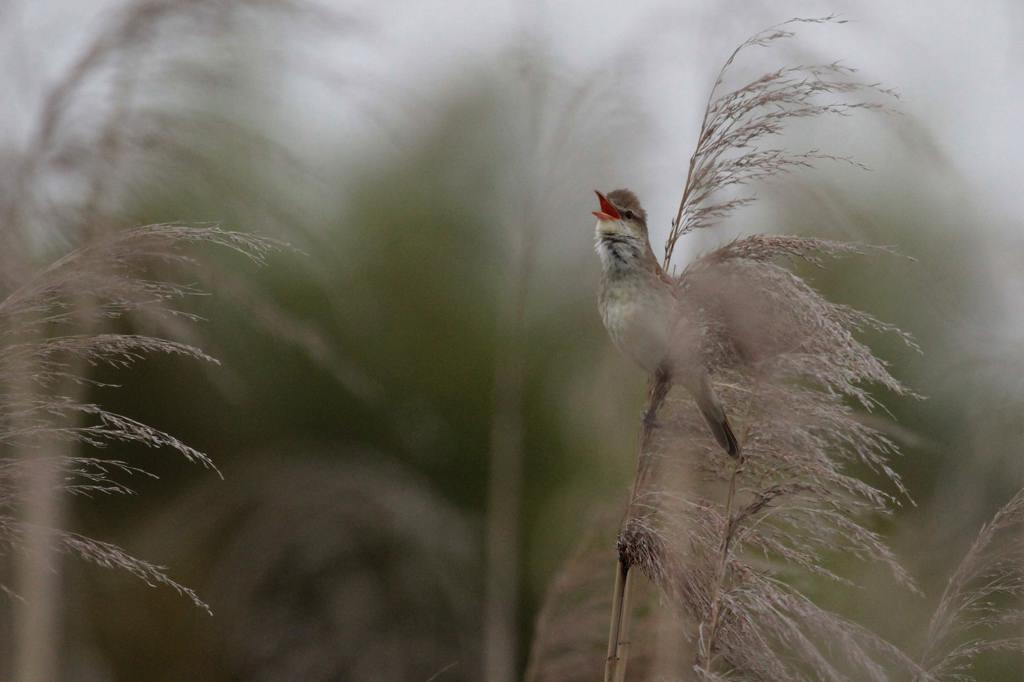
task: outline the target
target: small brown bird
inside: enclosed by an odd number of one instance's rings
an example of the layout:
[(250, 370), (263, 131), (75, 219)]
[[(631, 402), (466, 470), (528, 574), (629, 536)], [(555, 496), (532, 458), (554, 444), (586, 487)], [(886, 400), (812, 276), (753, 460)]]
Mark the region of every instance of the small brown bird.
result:
[(672, 382), (681, 385), (692, 394), (716, 441), (730, 456), (739, 457), (739, 445), (724, 410), (714, 393), (695, 342), (698, 335), (681, 314), (683, 308), (670, 278), (659, 265), (649, 242), (645, 213), (636, 196), (630, 190), (620, 189), (604, 195), (596, 191), (601, 210), (593, 212), (597, 219), (595, 241), (603, 272), (599, 296), (599, 309), (604, 324), (616, 346), (648, 373), (665, 372)]

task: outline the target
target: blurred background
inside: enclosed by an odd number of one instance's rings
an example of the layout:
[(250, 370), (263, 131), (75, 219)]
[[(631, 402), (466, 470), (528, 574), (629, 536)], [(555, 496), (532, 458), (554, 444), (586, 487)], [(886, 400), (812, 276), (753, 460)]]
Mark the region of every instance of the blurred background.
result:
[[(1024, 484), (1020, 444), (1024, 429), (1024, 246), (1020, 181), (1024, 7), (1018, 3), (657, 1), (307, 3), (300, 0), (37, 2), (0, 3), (1, 193), (29, 237), (23, 264), (38, 269), (88, 239), (86, 214), (123, 226), (197, 220), (276, 237), (293, 245), (259, 267), (225, 254), (212, 254), (213, 267), (190, 275), (208, 294), (182, 303), (203, 320), (190, 331), (221, 366), (157, 356), (128, 371), (98, 370), (88, 399), (171, 433), (212, 457), (224, 478), (164, 452), (114, 445), (101, 454), (141, 465), (159, 478), (131, 477), (134, 496), (65, 499), (59, 524), (161, 565), (211, 605), (213, 617), (167, 590), (65, 556), (55, 562), (51, 652), (54, 680), (508, 680), (522, 678), (544, 593), (581, 538), (621, 511), (632, 479), (634, 440), (646, 380), (608, 343), (595, 307), (599, 265), (592, 248), (594, 190), (628, 186), (642, 197), (658, 254), (678, 202), (709, 89), (731, 50), (753, 32), (794, 16), (843, 15), (850, 24), (802, 27), (797, 40), (747, 54), (737, 65), (738, 80), (790, 64), (841, 61), (900, 92), (899, 115), (865, 113), (794, 126), (781, 144), (855, 156), (870, 172), (839, 164), (793, 174), (755, 189), (759, 201), (716, 229), (684, 238), (678, 263), (739, 234), (779, 232), (891, 245), (903, 255), (854, 258), (805, 275), (832, 299), (859, 307), (914, 334), (923, 353), (878, 338), (874, 349), (923, 400), (878, 396), (898, 423), (904, 454), (894, 463), (915, 499), (875, 525), (922, 584), (924, 597), (902, 592), (879, 572), (851, 561), (845, 572), (866, 589), (816, 596), (912, 650), (948, 576), (983, 522)], [(15, 675), (14, 597), (2, 603), (0, 675)], [(1001, 654), (984, 663), (979, 680), (1020, 680), (1020, 664)], [(610, 588), (614, 523), (606, 528)]]

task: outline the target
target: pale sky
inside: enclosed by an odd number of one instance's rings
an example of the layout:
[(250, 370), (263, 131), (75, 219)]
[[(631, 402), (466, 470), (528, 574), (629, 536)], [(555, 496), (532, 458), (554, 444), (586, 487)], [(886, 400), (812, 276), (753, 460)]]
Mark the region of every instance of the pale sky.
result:
[[(611, 183), (633, 186), (645, 198), (656, 241), (664, 232), (678, 200), (681, 175), (693, 144), (707, 91), (721, 62), (735, 45), (755, 31), (791, 17), (838, 13), (851, 24), (800, 28), (800, 40), (774, 52), (765, 69), (785, 65), (788, 48), (804, 50), (792, 58), (840, 59), (861, 69), (865, 79), (881, 81), (901, 92), (900, 110), (930, 130), (934, 144), (960, 173), (957, 190), (976, 198), (986, 224), (1016, 223), (1024, 213), (1024, 194), (1019, 191), (1024, 144), (1024, 88), (1018, 87), (1024, 68), (1024, 3), (1006, 0), (967, 3), (955, 0), (860, 0), (755, 2), (750, 0), (634, 0), (628, 3), (590, 0), (431, 0), (354, 3), (320, 0), (357, 19), (351, 37), (268, 47), (281, 58), (313, 64), (355, 86), (326, 88), (302, 81), (274, 83), (281, 91), (268, 93), (280, 117), (296, 122), (292, 145), (313, 156), (346, 150), (353, 161), (394, 146), (395, 132), (412, 140), (444, 113), (444, 88), (477, 72), (495, 72), (524, 41), (550, 54), (565, 85), (605, 71), (629, 85), (618, 95), (647, 113), (637, 145), (626, 154), (606, 149), (612, 158), (629, 157), (628, 166), (579, 178), (582, 198), (594, 184)], [(48, 83), (73, 59), (109, 9), (123, 4), (123, 0), (91, 2), (10, 0), (0, 8), (0, 92), (8, 104), (1, 141), (16, 148), (23, 143), (40, 106), (41, 83)], [(853, 155), (875, 169), (907, 157), (890, 136), (869, 125), (837, 125), (828, 150)], [(383, 128), (345, 100), (353, 94), (397, 103)], [(764, 53), (754, 50), (740, 66), (755, 72)]]
[[(364, 59), (363, 66), (395, 88), (428, 95), (438, 82), (500, 58), (502, 46), (524, 34), (540, 41), (571, 70), (584, 71), (626, 49), (637, 53), (639, 78), (634, 95), (649, 101), (658, 138), (656, 155), (642, 163), (650, 176), (658, 176), (665, 166), (676, 167), (689, 150), (707, 89), (720, 63), (735, 44), (758, 29), (793, 16), (821, 16), (836, 12), (852, 22), (843, 26), (801, 29), (800, 45), (861, 68), (867, 79), (884, 81), (902, 93), (901, 109), (931, 126), (939, 144), (981, 191), (991, 190), (993, 200), (1017, 215), (1024, 213), (1018, 190), (1024, 143), (1019, 127), (1024, 118), (1024, 88), (1017, 87), (1024, 71), (1024, 3), (994, 0), (967, 3), (954, 0), (791, 2), (633, 0), (629, 3), (586, 0), (547, 2), (430, 0), (386, 3), (385, 9), (368, 2), (373, 47), (356, 52), (345, 46), (343, 60)], [(676, 198), (650, 199), (650, 213), (667, 216)], [(662, 183), (645, 179), (652, 187)]]

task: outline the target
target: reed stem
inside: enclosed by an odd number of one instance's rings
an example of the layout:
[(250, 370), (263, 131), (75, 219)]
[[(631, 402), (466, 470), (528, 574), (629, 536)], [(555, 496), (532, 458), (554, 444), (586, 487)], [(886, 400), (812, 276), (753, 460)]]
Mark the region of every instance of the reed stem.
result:
[[(620, 657), (622, 636), (625, 618), (628, 599), (628, 588), (629, 568), (620, 556), (616, 564), (616, 573), (613, 591), (610, 629), (604, 679), (604, 682), (616, 682), (623, 679), (625, 674), (626, 660)], [(628, 648), (624, 651), (628, 654)]]
[(627, 509), (620, 531), (618, 544), (620, 548), (613, 591), (609, 639), (604, 681), (609, 682), (624, 682), (628, 662), (630, 617), (631, 565), (627, 548), (622, 541), (624, 531), (633, 517), (645, 470), (644, 455), (657, 426), (656, 417), (670, 390), (671, 384), (668, 374), (660, 370), (652, 375), (638, 438), (637, 451), (637, 471)]

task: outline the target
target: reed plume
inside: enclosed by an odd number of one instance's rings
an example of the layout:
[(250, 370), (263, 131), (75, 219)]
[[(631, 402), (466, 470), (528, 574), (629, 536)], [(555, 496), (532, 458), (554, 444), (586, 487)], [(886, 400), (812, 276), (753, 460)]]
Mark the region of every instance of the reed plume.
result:
[[(855, 70), (836, 63), (789, 67), (770, 72), (720, 94), (733, 63), (744, 51), (793, 37), (796, 24), (843, 22), (834, 17), (792, 20), (753, 35), (729, 55), (711, 91), (681, 199), (666, 245), (663, 266), (673, 274), (684, 332), (678, 341), (699, 352), (740, 435), (743, 456), (738, 462), (723, 458), (711, 442), (690, 399), (670, 391), (664, 376), (653, 375), (645, 414), (665, 403), (660, 421), (640, 427), (637, 477), (618, 539), (619, 565), (614, 596), (605, 680), (624, 680), (628, 649), (630, 573), (640, 569), (689, 623), (695, 652), (687, 679), (730, 680), (890, 679), (892, 670), (915, 675), (924, 672), (911, 656), (868, 630), (818, 606), (795, 586), (793, 575), (811, 575), (843, 586), (851, 583), (827, 559), (836, 552), (885, 565), (898, 583), (915, 592), (917, 586), (869, 523), (909, 495), (888, 461), (898, 451), (894, 441), (859, 415), (879, 405), (871, 391), (878, 386), (900, 396), (912, 395), (858, 337), (866, 332), (892, 333), (914, 348), (911, 337), (863, 312), (827, 300), (796, 273), (799, 262), (823, 267), (827, 259), (876, 251), (870, 247), (802, 237), (756, 235), (735, 240), (699, 258), (680, 272), (671, 269), (677, 240), (693, 230), (711, 227), (754, 199), (736, 194), (735, 189), (823, 161), (854, 161), (814, 149), (798, 153), (758, 146), (794, 120), (886, 108), (893, 91), (857, 80)], [(871, 484), (850, 473), (858, 465), (876, 472), (882, 484)]]
[[(215, 363), (200, 347), (193, 316), (176, 305), (204, 291), (181, 278), (186, 269), (212, 269), (199, 259), (200, 245), (222, 246), (258, 262), (281, 243), (208, 225), (146, 224), (132, 205), (140, 191), (183, 176), (221, 188), (224, 200), (238, 187), (219, 173), (205, 145), (214, 131), (219, 139), (240, 138), (269, 158), (279, 151), (268, 139), (210, 107), (189, 106), (180, 97), (195, 85), (218, 81), (221, 91), (236, 85), (209, 49), (247, 20), (259, 24), (267, 14), (332, 31), (345, 22), (336, 14), (307, 2), (132, 0), (102, 12), (77, 53), (38, 88), (38, 103), (26, 98), (25, 109), (34, 111), (23, 138), (5, 152), (0, 209), (0, 376), (4, 388), (0, 403), (0, 513), (3, 517), (0, 545), (5, 556), (0, 582), (16, 599), (11, 603), (18, 639), (13, 645), (12, 679), (54, 679), (59, 641), (61, 555), (73, 554), (103, 566), (123, 568), (149, 583), (169, 585), (206, 609), (197, 594), (170, 579), (163, 568), (138, 560), (112, 545), (63, 531), (65, 494), (92, 495), (131, 492), (125, 476), (144, 474), (140, 466), (82, 451), (121, 442), (174, 450), (188, 460), (213, 469), (210, 457), (161, 429), (109, 410), (89, 397), (100, 384), (94, 371), (101, 367), (129, 369), (145, 357), (160, 353)], [(263, 215), (280, 214), (264, 205)]]
[[(4, 457), (0, 463), (1, 542), (9, 552), (18, 549), (31, 528), (18, 518), (18, 510), (40, 491), (27, 483), (48, 469), (56, 489), (48, 492), (84, 495), (131, 493), (131, 489), (120, 476), (144, 474), (143, 468), (125, 462), (81, 455), (72, 450), (66, 456), (53, 456), (48, 446), (55, 442), (75, 442), (99, 449), (116, 442), (171, 449), (189, 461), (214, 469), (210, 457), (167, 432), (63, 392), (69, 385), (104, 386), (82, 370), (102, 365), (125, 370), (153, 354), (175, 355), (205, 362), (217, 362), (197, 346), (157, 336), (128, 333), (62, 334), (86, 328), (105, 329), (105, 323), (129, 315), (142, 315), (151, 320), (187, 320), (195, 317), (173, 308), (183, 297), (201, 294), (191, 285), (147, 276), (155, 265), (196, 264), (188, 247), (199, 244), (223, 246), (260, 263), (279, 242), (210, 226), (154, 225), (121, 231), (65, 255), (0, 300), (0, 320), (5, 331), (0, 336), (0, 378), (6, 388), (0, 406), (0, 445), (34, 453), (28, 458)], [(207, 609), (195, 593), (171, 580), (160, 568), (133, 558), (113, 545), (52, 528), (54, 549), (108, 567), (119, 567), (150, 583), (168, 585)], [(82, 295), (89, 295), (89, 306), (79, 305)]]
[[(570, 626), (567, 615), (574, 608), (581, 623), (590, 623), (598, 607), (612, 610), (604, 680), (625, 680), (628, 660), (638, 657), (642, 666), (631, 670), (635, 679), (739, 680), (973, 680), (973, 660), (988, 652), (1021, 651), (1022, 641), (1010, 633), (1020, 625), (1022, 496), (1020, 492), (986, 524), (951, 578), (927, 629), (925, 649), (918, 656), (843, 615), (820, 607), (809, 594), (819, 586), (853, 590), (857, 583), (836, 556), (884, 567), (906, 598), (917, 599), (922, 591), (871, 523), (912, 498), (890, 462), (900, 451), (884, 421), (866, 414), (883, 408), (877, 390), (902, 398), (916, 398), (861, 339), (868, 335), (892, 336), (914, 351), (920, 350), (909, 334), (867, 313), (826, 299), (802, 276), (839, 258), (897, 257), (887, 248), (798, 236), (756, 235), (734, 239), (674, 271), (671, 267), (678, 239), (695, 230), (712, 227), (755, 199), (736, 189), (825, 161), (858, 162), (815, 149), (799, 152), (759, 146), (794, 120), (889, 108), (894, 91), (856, 79), (855, 70), (837, 63), (781, 68), (722, 94), (731, 66), (744, 51), (793, 37), (798, 23), (844, 23), (832, 16), (819, 19), (795, 19), (753, 35), (729, 56), (711, 91), (680, 203), (665, 248), (663, 267), (673, 274), (682, 321), (679, 341), (700, 353), (743, 446), (739, 461), (726, 457), (705, 428), (699, 411), (684, 391), (673, 392), (662, 374), (652, 375), (643, 415), (661, 407), (658, 420), (641, 420), (636, 477), (619, 533), (617, 573), (611, 603), (589, 589), (603, 557), (590, 549), (571, 558), (551, 588), (541, 613), (527, 680), (590, 678), (581, 656), (598, 651), (597, 629)], [(676, 647), (689, 657), (668, 671), (647, 665), (658, 646), (648, 627), (650, 604), (638, 610), (638, 631), (630, 626), (638, 570), (659, 589), (665, 609), (683, 625)]]
[(928, 625), (924, 647), (920, 660), (924, 671), (917, 680), (974, 681), (973, 667), (979, 657), (992, 652), (1024, 653), (1024, 606), (1021, 601), (1024, 596), (1024, 490), (1021, 490), (982, 527), (958, 566), (951, 576)]

